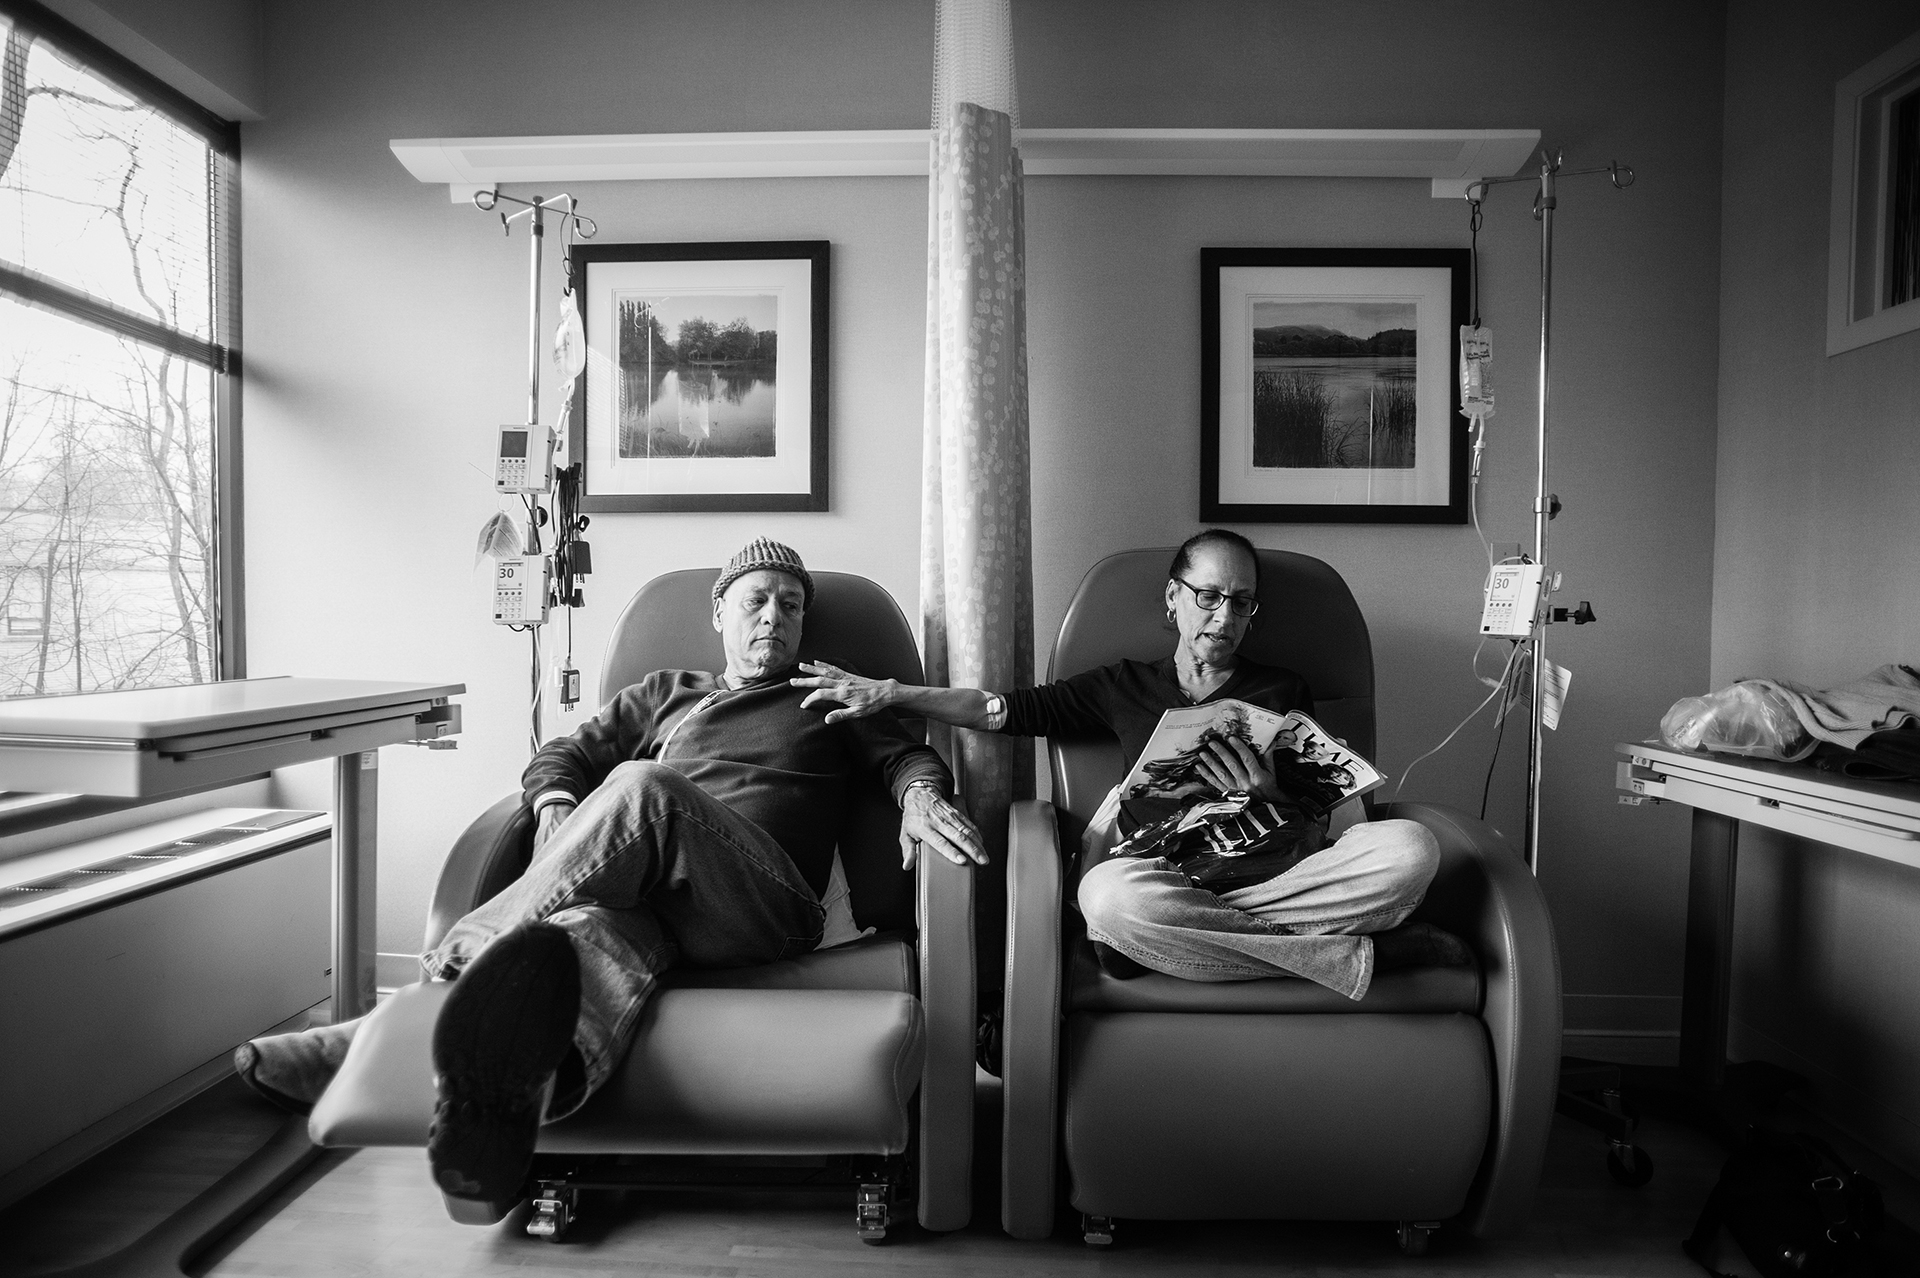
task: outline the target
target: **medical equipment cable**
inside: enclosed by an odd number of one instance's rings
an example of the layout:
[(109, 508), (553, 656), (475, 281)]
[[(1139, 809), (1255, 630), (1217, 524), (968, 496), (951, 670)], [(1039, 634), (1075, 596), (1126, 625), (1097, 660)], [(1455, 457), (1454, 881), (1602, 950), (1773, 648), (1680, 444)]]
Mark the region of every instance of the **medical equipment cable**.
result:
[(1433, 756), (1443, 749), (1506, 688), (1507, 683), (1515, 668), (1519, 655), (1529, 641), (1522, 640), (1515, 643), (1501, 677), (1487, 697), (1465, 716), (1442, 741), (1412, 762), (1403, 770), (1393, 793), (1391, 802), (1397, 802), (1407, 779), (1418, 764)]
[(1480, 820), (1485, 820), (1490, 793), (1491, 782), (1503, 742), (1505, 724), (1513, 708), (1518, 688), (1518, 680), (1509, 688), (1508, 695), (1496, 717), (1496, 736), (1484, 780), (1479, 815)]

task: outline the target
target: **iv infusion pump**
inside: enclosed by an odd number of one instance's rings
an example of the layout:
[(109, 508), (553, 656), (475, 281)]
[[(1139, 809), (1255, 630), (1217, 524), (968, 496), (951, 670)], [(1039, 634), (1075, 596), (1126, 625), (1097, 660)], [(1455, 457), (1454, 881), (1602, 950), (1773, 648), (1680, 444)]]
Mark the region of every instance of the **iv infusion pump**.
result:
[(552, 487), (554, 476), (554, 458), (556, 443), (553, 430), (541, 425), (506, 425), (499, 428), (496, 456), (495, 487), (499, 493), (544, 493)]
[(1543, 565), (1517, 562), (1495, 565), (1488, 578), (1479, 633), (1485, 636), (1524, 638), (1531, 633), (1539, 602), (1543, 571)]
[(494, 590), (493, 622), (505, 625), (540, 625), (546, 623), (551, 582), (549, 560), (543, 555), (509, 556), (497, 560)]

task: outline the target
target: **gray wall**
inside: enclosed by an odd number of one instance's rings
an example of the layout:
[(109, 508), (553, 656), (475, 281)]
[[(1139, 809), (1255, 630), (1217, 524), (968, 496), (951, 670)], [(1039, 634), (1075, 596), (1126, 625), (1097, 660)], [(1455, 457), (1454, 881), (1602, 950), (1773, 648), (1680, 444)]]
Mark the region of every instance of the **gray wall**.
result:
[[(1920, 666), (1920, 335), (1909, 333), (1829, 358), (1824, 351), (1834, 84), (1916, 30), (1911, 3), (1862, 1), (1827, 12), (1819, 24), (1802, 21), (1803, 6), (1776, 0), (1733, 4), (1729, 17), (1723, 201), (1720, 410), (1712, 681), (1718, 687), (1744, 675), (1776, 675), (1825, 687), (1892, 660)], [(1742, 835), (1732, 1054), (1768, 1058), (1812, 1074), (1822, 1106), (1888, 1153), (1920, 1166), (1920, 1020), (1912, 994), (1920, 974), (1920, 872), (1756, 829)]]
[(55, 12), (217, 114), (231, 120), (257, 120), (263, 115), (268, 97), (263, 46), (263, 0), (168, 0), (163, 5), (149, 0), (42, 0)]
[[(698, 23), (612, 1), (549, 8), (348, 3), (276, 6), (268, 21), (270, 117), (245, 129), (249, 624), (255, 672), (464, 678), (468, 729), (458, 754), (385, 752), (381, 949), (413, 950), (438, 860), (462, 821), (511, 785), (524, 756), (524, 641), (486, 624), (486, 579), (472, 571), (472, 535), (495, 504), (486, 477), (489, 425), (519, 417), (524, 399), (524, 240), (411, 179), (385, 149), (391, 137), (921, 126), (928, 108), (931, 4), (710, 4)], [(1592, 598), (1604, 624), (1554, 635), (1556, 658), (1575, 672), (1568, 715), (1549, 745), (1544, 878), (1557, 914), (1575, 1025), (1661, 1030), (1675, 1024), (1685, 840), (1682, 816), (1614, 805), (1611, 743), (1650, 735), (1667, 703), (1705, 685), (1711, 555), (1722, 31), (1717, 5), (1351, 4), (1082, 5), (1022, 0), (1015, 17), (1027, 125), (1539, 127), (1578, 164), (1621, 158), (1642, 175), (1625, 195), (1589, 178), (1563, 191), (1558, 269), (1554, 486), (1567, 502), (1552, 555), (1572, 599)], [(1197, 528), (1198, 260), (1201, 245), (1465, 245), (1465, 206), (1430, 198), (1424, 181), (1049, 179), (1028, 185), (1036, 579), (1042, 653), (1084, 568), (1114, 549), (1174, 541)], [(576, 644), (591, 687), (605, 630), (626, 594), (654, 572), (717, 561), (756, 531), (791, 539), (813, 562), (871, 573), (915, 612), (925, 184), (879, 180), (599, 185), (577, 189), (608, 241), (821, 236), (834, 241), (833, 512), (814, 516), (604, 516)], [(1350, 579), (1374, 627), (1382, 690), (1382, 764), (1397, 774), (1485, 695), (1467, 672), (1484, 561), (1469, 529), (1248, 526), (1256, 541), (1324, 556)], [(1524, 188), (1496, 193), (1483, 237), (1484, 314), (1501, 344), (1484, 510), (1495, 540), (1529, 536), (1537, 239)], [(1476, 805), (1492, 733), (1481, 724), (1418, 769), (1407, 794)], [(1517, 835), (1521, 741), (1510, 733), (1491, 815)], [(322, 778), (294, 776), (288, 793), (315, 802)]]

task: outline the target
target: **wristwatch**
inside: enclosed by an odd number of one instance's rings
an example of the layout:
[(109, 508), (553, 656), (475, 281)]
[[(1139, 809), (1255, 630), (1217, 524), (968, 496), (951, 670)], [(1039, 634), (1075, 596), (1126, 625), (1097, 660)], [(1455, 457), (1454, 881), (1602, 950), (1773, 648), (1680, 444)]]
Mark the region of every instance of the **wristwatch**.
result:
[(936, 800), (944, 799), (940, 786), (936, 782), (926, 779), (917, 779), (908, 785), (902, 795), (902, 802), (903, 806), (907, 796), (917, 789), (927, 789)]
[(1007, 719), (1007, 707), (1005, 698), (996, 692), (987, 695), (986, 714), (986, 726), (988, 730), (997, 731), (1005, 726)]

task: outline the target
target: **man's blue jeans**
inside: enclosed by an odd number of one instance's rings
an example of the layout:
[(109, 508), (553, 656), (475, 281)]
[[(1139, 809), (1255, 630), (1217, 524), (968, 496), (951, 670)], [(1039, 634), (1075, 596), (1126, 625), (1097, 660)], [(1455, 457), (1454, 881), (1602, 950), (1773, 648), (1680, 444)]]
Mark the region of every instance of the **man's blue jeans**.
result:
[(1438, 845), (1431, 832), (1413, 821), (1389, 820), (1355, 825), (1333, 844), (1307, 857), (1272, 880), (1220, 895), (1195, 887), (1163, 858), (1113, 857), (1093, 867), (1082, 877), (1077, 896), (1090, 935), (1149, 968), (1190, 980), (1220, 982), (1283, 976), (1303, 976), (1356, 1000), (1364, 996), (1373, 973), (1373, 945), (1367, 934), (1398, 926), (1418, 907), (1439, 866)]
[(758, 965), (810, 951), (818, 945), (824, 925), (822, 905), (785, 852), (770, 836), (669, 767), (645, 760), (621, 764), (564, 821), (520, 879), (457, 922), (421, 962), (429, 979), (452, 979), (496, 936), (520, 924), (543, 920), (567, 931), (580, 962), (581, 1008), (574, 1043), (585, 1069), (585, 1087), (554, 1098), (548, 1120), (565, 1116), (602, 1085), (624, 1058), (643, 1008), (661, 973), (674, 966), (715, 968)]

